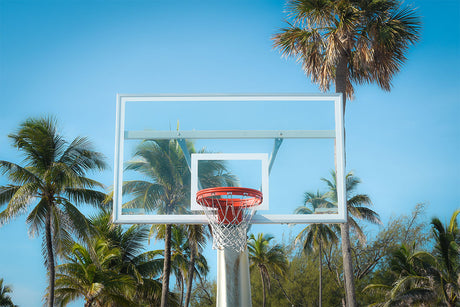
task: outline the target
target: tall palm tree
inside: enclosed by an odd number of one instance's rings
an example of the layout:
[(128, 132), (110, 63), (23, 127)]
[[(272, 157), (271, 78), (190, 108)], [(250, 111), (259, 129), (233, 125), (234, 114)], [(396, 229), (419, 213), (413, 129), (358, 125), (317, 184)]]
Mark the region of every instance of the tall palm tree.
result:
[[(317, 224), (310, 224), (301, 231), (296, 237), (295, 241), (300, 242), (303, 246), (303, 250), (307, 255), (313, 251), (318, 251), (319, 255), (319, 306), (322, 307), (322, 249), (330, 244), (335, 244), (338, 240), (336, 232), (338, 232), (337, 225)], [(337, 207), (328, 200), (328, 193), (322, 194), (317, 190), (316, 194), (311, 192), (306, 192), (304, 196), (304, 205), (296, 208), (295, 213), (298, 214), (313, 214), (318, 208)]]
[(17, 305), (14, 305), (10, 296), (9, 295), (12, 291), (11, 287), (8, 286), (3, 284), (4, 280), (2, 277), (0, 280), (0, 306), (9, 307), (14, 307)]
[[(147, 211), (154, 211), (158, 214), (184, 214), (188, 212), (190, 197), (190, 174), (186, 160), (177, 140), (145, 140), (137, 148), (133, 160), (127, 163), (126, 170), (131, 170), (139, 172), (149, 180), (137, 180), (124, 182), (123, 192), (131, 194), (133, 198), (123, 205), (126, 207), (143, 208)], [(207, 188), (211, 184), (215, 185), (218, 181), (231, 185), (236, 179), (226, 172), (224, 164), (219, 161), (211, 161), (209, 165), (204, 165), (200, 180), (203, 188)], [(172, 225), (168, 223), (165, 227), (164, 237), (165, 245), (165, 252), (163, 274), (161, 307), (167, 306), (167, 294), (169, 290), (169, 282), (171, 270), (171, 237)], [(186, 142), (189, 153), (195, 152), (192, 142)], [(150, 232), (154, 234), (155, 224)]]
[(266, 288), (270, 289), (270, 272), (281, 277), (287, 268), (287, 259), (282, 246), (278, 244), (270, 246), (270, 242), (274, 237), (268, 234), (259, 233), (256, 238), (253, 233), (249, 236), (248, 243), (248, 248), (250, 265), (250, 269), (258, 268), (260, 273), (263, 290), (263, 307), (266, 305)]
[[(350, 225), (360, 241), (363, 242), (367, 239), (361, 228), (354, 218), (364, 220), (376, 224), (381, 224), (381, 223), (378, 213), (367, 207), (372, 205), (372, 202), (369, 196), (365, 194), (355, 194), (355, 191), (358, 185), (361, 181), (359, 178), (354, 176), (353, 172), (348, 172), (345, 178), (346, 199), (347, 213), (347, 222), (343, 224), (340, 224), (344, 271), (344, 280), (346, 292), (346, 301), (348, 306), (356, 306), (356, 301), (354, 287), (354, 279), (351, 254), (351, 247), (349, 233)], [(331, 170), (331, 179), (322, 178), (329, 188), (329, 198), (337, 205), (337, 191), (336, 172)]]
[[(319, 84), (321, 91), (328, 91), (331, 83), (335, 83), (335, 93), (342, 93), (344, 117), (347, 97), (352, 98), (354, 91), (353, 84), (376, 83), (383, 89), (389, 91), (393, 77), (401, 68), (406, 59), (407, 50), (418, 41), (421, 23), (416, 10), (410, 7), (403, 7), (398, 0), (288, 0), (287, 9), (288, 19), (286, 27), (273, 36), (274, 47), (279, 49), (285, 57), (293, 57), (302, 64), (302, 68), (311, 78), (313, 82)], [(350, 306), (356, 305), (349, 237), (348, 222), (342, 226), (342, 243), (344, 263), (344, 269), (347, 291), (347, 301)]]
[[(185, 188), (189, 183), (188, 169), (185, 158), (178, 143), (173, 140), (146, 140), (139, 145), (134, 155), (134, 160), (128, 162), (126, 168), (128, 170), (138, 171), (151, 181), (138, 180), (125, 182), (123, 188), (123, 192), (133, 194), (133, 199), (124, 205), (126, 207), (144, 208), (149, 211), (155, 211), (159, 214), (182, 214), (187, 211), (186, 206), (188, 198), (188, 194)], [(171, 224), (167, 224), (164, 237), (165, 243), (162, 288), (161, 307), (168, 306), (169, 283), (171, 270)]]
[(75, 207), (81, 203), (86, 203), (98, 206), (103, 200), (106, 194), (93, 189), (104, 187), (100, 183), (85, 176), (88, 171), (104, 169), (106, 165), (101, 154), (93, 150), (88, 138), (78, 137), (69, 143), (58, 133), (55, 120), (51, 118), (30, 118), (21, 124), (18, 132), (9, 135), (14, 147), (23, 153), (25, 166), (6, 161), (0, 161), (0, 171), (8, 176), (11, 183), (5, 186), (0, 186), (0, 205), (7, 204), (7, 208), (0, 213), (0, 225), (5, 223), (19, 215), (25, 213), (35, 203), (35, 207), (29, 212), (26, 220), (30, 227), (30, 234), (35, 235), (44, 229), (44, 245), (45, 263), (48, 269), (49, 281), (48, 306), (54, 306), (55, 252), (62, 251), (63, 243), (68, 241), (72, 232), (81, 235), (85, 233), (88, 225), (85, 216)]

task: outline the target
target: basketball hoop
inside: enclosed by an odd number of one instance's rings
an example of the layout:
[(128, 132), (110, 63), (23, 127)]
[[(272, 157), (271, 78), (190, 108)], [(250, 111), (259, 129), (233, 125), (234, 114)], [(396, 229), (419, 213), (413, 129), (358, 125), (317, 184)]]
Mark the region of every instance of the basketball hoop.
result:
[(197, 192), (196, 201), (203, 209), (210, 223), (213, 234), (213, 249), (231, 248), (238, 252), (243, 250), (247, 241), (247, 229), (256, 207), (261, 204), (263, 197), (261, 192), (255, 189), (236, 187), (215, 187), (201, 190)]

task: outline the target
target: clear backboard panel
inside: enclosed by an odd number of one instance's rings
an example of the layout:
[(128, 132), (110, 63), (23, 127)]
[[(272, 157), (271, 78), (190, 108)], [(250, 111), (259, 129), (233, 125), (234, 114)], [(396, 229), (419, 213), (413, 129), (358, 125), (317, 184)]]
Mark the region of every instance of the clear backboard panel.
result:
[[(197, 191), (204, 188), (220, 186), (236, 186), (261, 190), (264, 200), (253, 217), (251, 223), (285, 223), (290, 224), (320, 222), (336, 223), (345, 221), (343, 110), (341, 96), (337, 94), (255, 94), (233, 95), (121, 95), (117, 95), (117, 106), (114, 191), (114, 220), (119, 223), (178, 224), (203, 224), (208, 222), (195, 201)], [(327, 201), (305, 203), (305, 192), (326, 196)], [(326, 178), (335, 184), (334, 194), (327, 188), (321, 178)]]

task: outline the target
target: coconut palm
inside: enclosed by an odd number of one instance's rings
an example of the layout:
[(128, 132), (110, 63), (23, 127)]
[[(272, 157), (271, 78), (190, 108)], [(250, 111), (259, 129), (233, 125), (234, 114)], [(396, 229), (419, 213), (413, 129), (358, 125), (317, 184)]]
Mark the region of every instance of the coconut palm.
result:
[[(0, 161), (0, 171), (8, 176), (11, 183), (5, 186), (0, 186), (0, 205), (7, 204), (6, 208), (0, 214), (0, 225), (5, 223), (19, 215), (29, 211), (26, 221), (30, 225), (30, 234), (35, 235), (44, 230), (44, 247), (45, 263), (49, 272), (48, 306), (54, 306), (55, 252), (60, 253), (64, 246), (63, 242), (68, 242), (72, 232), (78, 235), (84, 235), (87, 229), (88, 224), (84, 215), (80, 213), (76, 206), (82, 203), (86, 203), (98, 206), (104, 198), (105, 194), (94, 189), (103, 185), (85, 176), (88, 171), (104, 169), (106, 165), (101, 154), (93, 150), (91, 144), (86, 138), (78, 137), (69, 143), (58, 133), (55, 120), (51, 118), (31, 118), (22, 123), (19, 128), (18, 132), (9, 135), (14, 147), (24, 154), (24, 166), (6, 161)], [(32, 204), (36, 206), (28, 211)]]
[(181, 307), (183, 304), (185, 288), (185, 279), (188, 274), (187, 273), (189, 258), (190, 253), (186, 245), (188, 239), (185, 230), (182, 226), (172, 226), (171, 245), (171, 254), (172, 272), (175, 276), (177, 286), (181, 293), (179, 302)]
[[(345, 115), (346, 97), (352, 98), (354, 91), (353, 84), (376, 83), (384, 90), (390, 90), (392, 80), (395, 74), (399, 72), (406, 59), (406, 54), (409, 48), (418, 41), (421, 24), (416, 10), (410, 7), (403, 7), (399, 1), (395, 0), (288, 0), (287, 9), (288, 19), (286, 27), (273, 36), (274, 46), (280, 50), (285, 57), (293, 57), (302, 64), (302, 68), (311, 78), (313, 82), (319, 84), (321, 91), (328, 91), (331, 83), (335, 83), (335, 93), (342, 93), (343, 109)], [(356, 306), (348, 227), (346, 222), (342, 227), (342, 243), (344, 263), (344, 269), (347, 291), (347, 301), (350, 306)]]
[[(189, 294), (186, 288), (186, 280), (188, 286), (191, 275), (192, 272), (196, 272), (199, 277), (206, 275), (209, 270), (205, 257), (197, 251), (193, 261), (191, 260), (192, 256), (191, 246), (193, 238), (190, 237), (190, 228), (198, 227), (202, 228), (205, 226), (199, 225), (173, 225), (171, 233), (171, 271), (174, 275), (176, 280), (176, 285), (181, 294), (179, 301), (181, 306)], [(156, 231), (155, 238), (160, 240), (164, 240), (166, 225), (157, 225), (155, 228)], [(197, 244), (200, 250), (202, 249), (201, 245), (205, 243), (200, 241)], [(192, 268), (189, 266), (193, 264)]]
[[(197, 258), (203, 258), (201, 252), (202, 252), (207, 241), (210, 237), (209, 231), (207, 226), (201, 225), (186, 225), (186, 230), (188, 234), (188, 243), (190, 251), (190, 255), (188, 271), (187, 285), (187, 289), (184, 306), (188, 307), (190, 302), (192, 292), (193, 282), (195, 275), (195, 271), (200, 272), (202, 274), (206, 272), (202, 270), (197, 271), (195, 267), (195, 263)], [(201, 263), (204, 261), (200, 261)]]
[[(338, 232), (337, 225), (317, 224), (310, 224), (301, 231), (296, 237), (295, 242), (303, 245), (303, 250), (307, 255), (314, 251), (318, 251), (319, 255), (319, 306), (322, 306), (322, 249), (330, 244), (335, 244), (338, 240), (336, 232)], [(295, 213), (298, 214), (311, 214), (321, 208), (330, 208), (337, 207), (328, 200), (328, 193), (321, 194), (318, 190), (316, 194), (311, 192), (306, 192), (304, 195), (304, 205), (296, 208)]]
[(109, 306), (112, 304), (117, 304), (123, 306), (133, 306), (134, 302), (135, 284), (135, 279), (131, 276), (120, 273), (121, 253), (118, 248), (111, 247), (108, 242), (100, 238), (94, 238), (91, 243), (87, 247), (78, 243), (74, 243), (71, 252), (65, 256), (66, 263), (57, 266), (56, 285), (56, 301), (60, 306), (64, 306), (68, 303), (82, 297), (85, 301), (85, 307), (96, 306)]
[(450, 220), (450, 223), (445, 225), (437, 218), (433, 218), (431, 223), (433, 228), (433, 232), (436, 242), (433, 256), (436, 280), (445, 303), (449, 306), (457, 306), (458, 302), (460, 302), (460, 233), (457, 220), (460, 210), (456, 210), (453, 214)]
[(149, 234), (149, 230), (147, 226), (143, 225), (133, 225), (128, 228), (113, 224), (110, 212), (102, 209), (101, 212), (90, 219), (90, 220), (96, 231), (96, 236), (100, 237), (109, 243), (111, 247), (120, 249), (120, 261), (117, 265), (120, 273), (129, 275), (135, 280), (136, 284), (135, 302), (150, 304), (160, 301), (161, 293), (161, 284), (157, 279), (161, 274), (162, 266), (164, 259), (162, 250), (144, 251)]
[(383, 302), (375, 302), (372, 306), (429, 306), (437, 305), (437, 298), (436, 292), (433, 287), (433, 280), (430, 276), (432, 269), (429, 258), (427, 253), (414, 251), (413, 247), (409, 248), (403, 244), (392, 252), (390, 263), (390, 267), (391, 273), (395, 276), (395, 280), (391, 285), (379, 284), (370, 284), (362, 290), (373, 293), (383, 293), (385, 298)]
[(270, 273), (282, 276), (287, 268), (288, 262), (282, 246), (278, 244), (270, 246), (270, 242), (274, 237), (268, 234), (259, 233), (256, 238), (253, 233), (249, 236), (248, 243), (248, 247), (250, 266), (251, 271), (257, 267), (260, 273), (263, 290), (263, 307), (266, 305), (266, 288), (270, 289)]
[[(154, 211), (158, 214), (184, 214), (188, 212), (190, 197), (190, 175), (187, 163), (183, 153), (177, 141), (173, 140), (146, 140), (137, 147), (133, 160), (127, 163), (126, 170), (131, 170), (139, 172), (149, 180), (138, 180), (123, 182), (123, 192), (131, 194), (132, 198), (123, 207), (142, 208), (148, 211)], [(200, 176), (201, 187), (206, 188), (210, 183), (225, 182), (224, 186), (233, 183), (235, 178), (225, 172), (225, 168), (221, 161), (212, 161), (201, 170), (205, 171)], [(172, 225), (168, 223), (165, 227), (164, 237), (165, 245), (164, 267), (163, 271), (161, 307), (167, 306), (167, 294), (169, 290), (169, 282), (171, 270), (171, 237)], [(192, 143), (187, 142), (187, 148), (190, 153), (196, 152)], [(155, 233), (155, 225), (151, 229), (151, 234)]]
[[(361, 182), (359, 178), (354, 176), (353, 172), (348, 172), (345, 178), (347, 217), (347, 223), (340, 224), (342, 248), (344, 267), (344, 281), (346, 289), (347, 299), (346, 299), (348, 306), (356, 306), (356, 302), (354, 288), (354, 279), (351, 261), (351, 249), (349, 235), (350, 226), (361, 242), (365, 242), (366, 238), (361, 228), (355, 219), (365, 220), (375, 224), (381, 224), (381, 223), (378, 213), (367, 207), (372, 205), (372, 202), (369, 196), (364, 194), (355, 194), (355, 191), (359, 183)], [(331, 179), (322, 178), (329, 188), (329, 197), (333, 203), (337, 204), (337, 191), (336, 172), (331, 170)]]
[[(134, 225), (128, 228), (112, 224), (111, 215), (109, 211), (104, 210), (90, 218), (94, 231), (86, 244), (75, 243), (74, 246), (79, 246), (78, 254), (85, 254), (85, 257), (77, 257), (74, 248), (66, 256), (67, 263), (57, 267), (59, 272), (57, 282), (58, 288), (56, 292), (58, 300), (63, 303), (81, 296), (85, 297), (89, 295), (88, 299), (94, 304), (132, 306), (148, 306), (152, 304), (159, 304), (161, 295), (161, 283), (157, 280), (161, 273), (163, 261), (163, 251), (159, 250), (143, 252), (145, 242), (147, 242), (149, 231), (148, 227), (143, 225)], [(88, 289), (100, 289), (92, 295)], [(117, 281), (116, 288), (111, 284), (113, 280)], [(91, 272), (97, 269), (97, 275)], [(175, 304), (174, 297), (170, 303)]]
[(4, 279), (2, 277), (0, 280), (0, 306), (9, 307), (13, 307), (17, 305), (14, 305), (10, 296), (9, 295), (12, 291), (11, 287), (2, 283), (4, 283)]
[[(355, 192), (358, 186), (361, 182), (360, 178), (356, 177), (352, 171), (349, 171), (345, 177), (346, 195), (348, 223), (351, 227), (352, 231), (354, 231), (360, 241), (364, 243), (366, 241), (366, 237), (360, 226), (355, 219), (363, 220), (375, 224), (382, 224), (378, 214), (368, 207), (373, 205), (369, 196), (365, 194), (356, 194)], [(331, 171), (330, 175), (330, 179), (325, 178), (321, 178), (322, 181), (326, 183), (329, 189), (328, 196), (334, 204), (337, 204), (337, 190), (336, 175), (335, 171)]]
[[(188, 194), (185, 188), (189, 183), (188, 168), (185, 158), (178, 143), (172, 140), (148, 140), (139, 144), (132, 160), (127, 163), (126, 170), (131, 170), (139, 172), (151, 181), (140, 180), (124, 182), (123, 189), (123, 193), (130, 193), (134, 198), (124, 205), (126, 207), (144, 208), (147, 211), (155, 211), (159, 214), (184, 214), (187, 210), (186, 206), (188, 199)], [(162, 288), (161, 307), (167, 306), (171, 268), (171, 230), (172, 224), (167, 224), (165, 231), (165, 243)]]

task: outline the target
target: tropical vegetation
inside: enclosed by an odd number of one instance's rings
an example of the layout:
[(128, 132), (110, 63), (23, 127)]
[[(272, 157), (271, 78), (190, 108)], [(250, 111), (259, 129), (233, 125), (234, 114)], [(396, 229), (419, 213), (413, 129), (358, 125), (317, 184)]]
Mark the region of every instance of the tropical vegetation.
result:
[[(200, 225), (159, 225), (151, 227), (139, 225), (125, 226), (112, 224), (111, 210), (104, 204), (111, 198), (102, 191), (103, 185), (85, 176), (88, 171), (104, 169), (105, 165), (102, 155), (94, 151), (86, 138), (77, 138), (68, 144), (57, 131), (55, 121), (50, 118), (26, 119), (16, 134), (10, 134), (14, 146), (24, 153), (24, 166), (12, 162), (0, 161), (1, 171), (12, 183), (0, 188), (1, 204), (7, 206), (0, 214), (2, 224), (36, 204), (27, 217), (32, 234), (44, 232), (44, 256), (51, 280), (44, 298), (55, 306), (65, 306), (71, 302), (83, 300), (85, 306), (160, 306), (164, 297), (168, 300), (162, 303), (172, 306), (216, 306), (216, 283), (209, 275), (210, 270), (203, 251), (211, 236), (207, 227)], [(359, 305), (388, 306), (458, 306), (460, 291), (460, 234), (458, 224), (459, 210), (454, 211), (449, 221), (443, 222), (435, 216), (427, 226), (424, 205), (419, 203), (409, 216), (393, 217), (384, 226), (376, 212), (371, 209), (372, 202), (369, 196), (358, 192), (360, 179), (350, 172), (346, 176), (347, 198), (354, 280), (356, 287), (356, 300)], [(248, 234), (248, 246), (251, 274), (252, 301), (254, 306), (332, 306), (345, 305), (344, 272), (340, 234), (342, 230), (338, 225), (312, 224), (302, 229), (285, 243), (278, 243), (273, 235), (266, 233)], [(178, 145), (174, 141), (162, 142), (145, 141), (140, 144), (135, 159), (127, 164), (127, 168), (144, 174), (150, 181), (125, 181), (125, 191), (131, 195), (125, 206), (165, 212), (188, 212), (188, 168)], [(325, 210), (337, 210), (337, 192), (334, 170), (328, 178), (320, 178), (325, 185), (325, 192), (305, 192), (303, 204), (296, 209), (297, 214), (321, 213)], [(237, 179), (225, 171), (225, 165), (215, 162), (204, 175), (203, 182), (207, 187), (221, 183), (234, 184)], [(164, 295), (165, 259), (169, 253), (169, 270), (174, 277), (176, 285)], [(0, 306), (12, 306), (11, 289), (0, 280)], [(169, 228), (169, 242), (164, 249), (148, 249), (151, 237), (166, 242)], [(77, 205), (88, 203), (96, 208), (89, 217), (78, 210)], [(378, 233), (369, 234), (366, 225), (379, 224)], [(174, 207), (166, 201), (177, 200)], [(187, 144), (190, 151), (194, 151), (193, 144)]]

